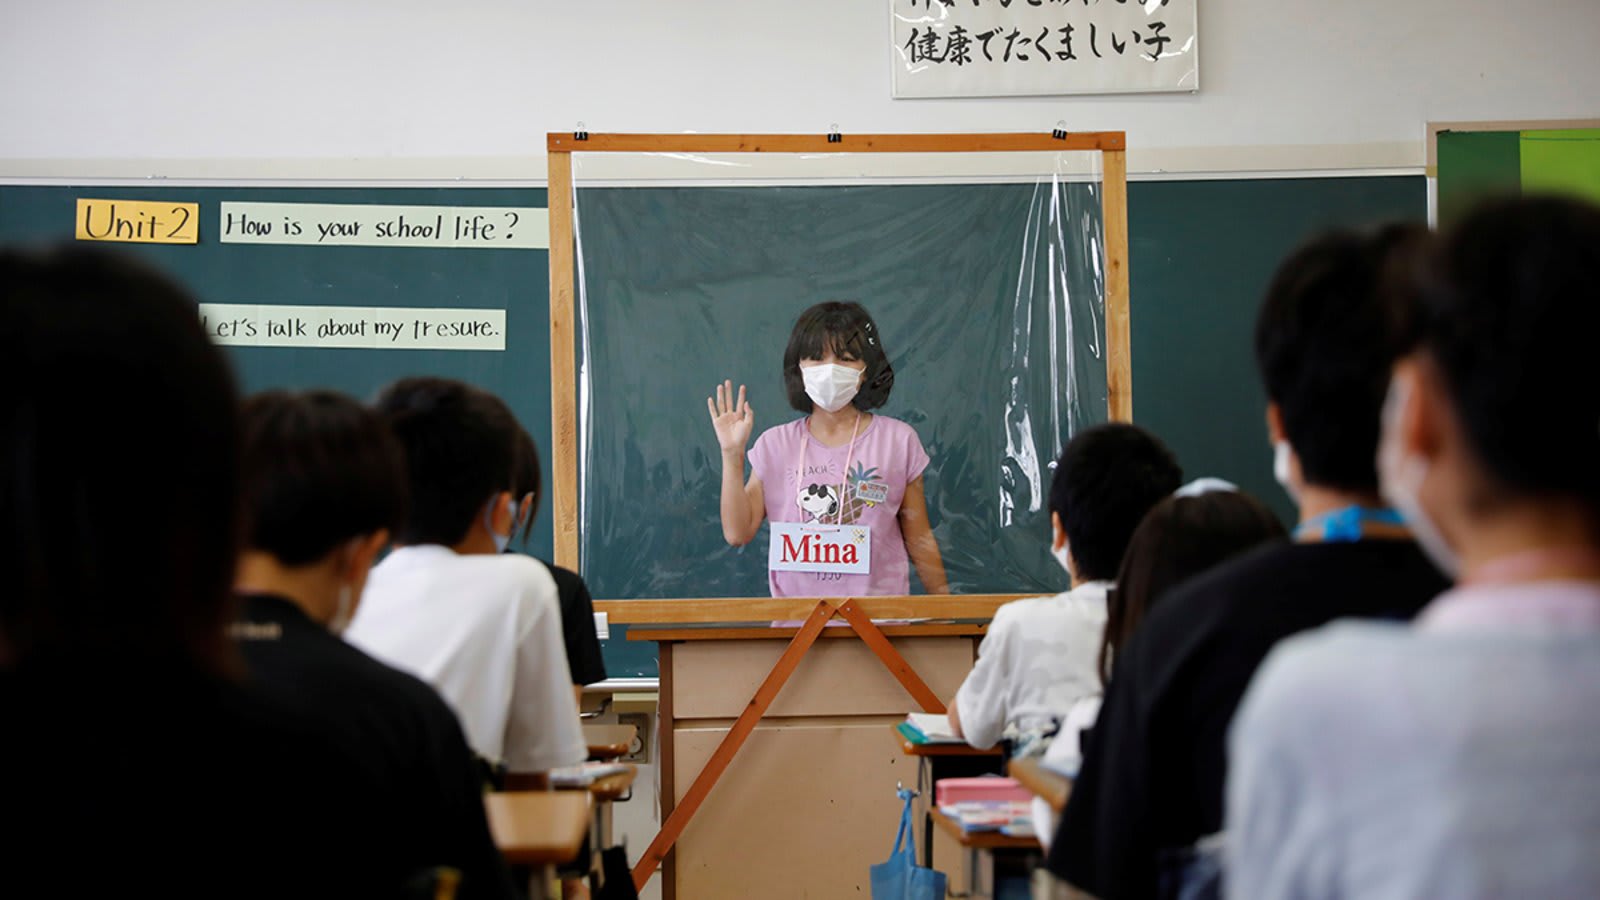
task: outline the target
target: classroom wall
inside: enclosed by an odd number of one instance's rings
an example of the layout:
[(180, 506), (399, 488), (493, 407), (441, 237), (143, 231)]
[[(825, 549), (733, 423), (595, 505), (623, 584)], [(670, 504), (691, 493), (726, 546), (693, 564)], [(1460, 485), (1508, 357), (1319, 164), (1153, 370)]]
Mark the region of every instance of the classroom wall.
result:
[(1597, 112), (1589, 87), (1600, 82), (1600, 3), (1588, 0), (1509, 3), (1502, 0), (1347, 0), (1337, 3), (1230, 0), (1200, 3), (1201, 92), (1197, 95), (894, 101), (889, 97), (888, 0), (810, 0), (804, 3), (503, 0), (289, 0), (268, 4), (215, 0), (52, 0), (0, 5), (0, 176), (109, 174), (542, 178), (544, 133), (584, 122), (593, 131), (824, 131), (832, 124), (856, 132), (1047, 130), (1062, 119), (1074, 130), (1126, 129), (1135, 169), (1184, 172), (1420, 168), (1426, 121), (1573, 117)]

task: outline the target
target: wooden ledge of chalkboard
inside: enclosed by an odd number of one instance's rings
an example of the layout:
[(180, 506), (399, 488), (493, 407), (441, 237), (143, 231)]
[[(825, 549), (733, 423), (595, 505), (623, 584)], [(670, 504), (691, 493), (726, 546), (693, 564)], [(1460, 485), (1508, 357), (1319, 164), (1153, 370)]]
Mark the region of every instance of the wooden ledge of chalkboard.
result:
[(821, 599), (840, 606), (850, 599), (871, 619), (939, 618), (944, 619), (991, 619), (999, 605), (1036, 594), (1017, 594), (905, 595), (851, 598), (706, 598), (599, 600), (594, 603), (595, 611), (606, 613), (611, 624), (676, 624), (702, 622), (782, 621), (806, 619)]
[(793, 153), (849, 153), (872, 152), (917, 153), (965, 152), (970, 153), (1009, 152), (1118, 151), (1126, 149), (1125, 131), (1070, 132), (1060, 139), (1047, 132), (972, 134), (841, 134), (832, 142), (827, 134), (588, 134), (580, 140), (573, 132), (547, 133), (547, 152), (664, 152), (729, 153), (762, 152)]

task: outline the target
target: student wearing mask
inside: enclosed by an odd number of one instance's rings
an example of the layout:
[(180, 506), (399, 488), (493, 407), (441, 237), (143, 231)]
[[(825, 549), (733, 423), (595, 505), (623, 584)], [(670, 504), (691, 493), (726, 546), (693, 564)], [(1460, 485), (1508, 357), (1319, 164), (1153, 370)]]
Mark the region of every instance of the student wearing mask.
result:
[(382, 391), (376, 406), (404, 450), (411, 503), (403, 524), (396, 533), (398, 548), (373, 568), (347, 638), (359, 648), (430, 683), (454, 708), (476, 753), (505, 767), (507, 788), (521, 788), (545, 785), (548, 769), (581, 763), (587, 757), (565, 655), (554, 581), (538, 561), (504, 552), (514, 528), (513, 475), (517, 423), (502, 401), (482, 390), (451, 380), (423, 377), (403, 379)]
[(1156, 437), (1133, 425), (1116, 423), (1089, 428), (1071, 439), (1058, 462), (1051, 486), (1052, 553), (1070, 577), (1070, 590), (1054, 596), (1016, 600), (998, 608), (979, 649), (979, 658), (948, 707), (952, 728), (972, 746), (982, 750), (1010, 737), (1016, 757), (1041, 754), (1073, 705), (1101, 690), (1096, 659), (1106, 622), (1106, 596), (1132, 534), (1146, 513), (1181, 484), (1181, 470), (1171, 452)]
[(1105, 900), (1170, 895), (1183, 886), (1214, 885), (1218, 860), (1213, 842), (1199, 842), (1223, 829), (1225, 735), (1252, 673), (1275, 643), (1292, 634), (1347, 616), (1408, 619), (1446, 584), (1379, 495), (1375, 462), (1380, 414), (1394, 356), (1390, 316), (1378, 290), (1382, 269), (1405, 247), (1421, 238), (1417, 230), (1395, 227), (1371, 234), (1333, 233), (1313, 240), (1282, 263), (1268, 288), (1255, 330), (1256, 357), (1268, 399), (1267, 425), (1277, 458), (1277, 474), (1300, 508), (1294, 542), (1265, 547), (1219, 566), (1177, 589), (1153, 611), (1117, 654), (1101, 710), (1084, 749), (1083, 764), (1047, 859), (1048, 867), (1066, 881)]
[(383, 789), (371, 837), (399, 878), (436, 868), (450, 868), (459, 879), (458, 896), (465, 898), (510, 898), (516, 896), (507, 869), (490, 835), (484, 810), (478, 764), (451, 709), (428, 684), (379, 662), (339, 638), (356, 609), (372, 562), (402, 518), (406, 493), (404, 461), (398, 444), (378, 416), (347, 397), (324, 390), (298, 394), (275, 391), (249, 398), (243, 409), (242, 483), (245, 512), (245, 545), (235, 583), (244, 605), (234, 630), (253, 685), (313, 719), (364, 764)]
[(1493, 203), (1469, 216), (1420, 257), (1399, 287), (1415, 313), (1405, 354), (1396, 365), (1385, 411), (1380, 467), (1384, 492), (1404, 514), (1433, 560), (1459, 578), (1459, 586), (1432, 601), (1413, 624), (1340, 623), (1286, 642), (1268, 659), (1242, 706), (1232, 739), (1227, 888), (1236, 897), (1497, 897), (1590, 898), (1600, 895), (1600, 535), (1600, 392), (1592, 365), (1594, 335), (1600, 334), (1600, 208), (1574, 201), (1532, 197)]

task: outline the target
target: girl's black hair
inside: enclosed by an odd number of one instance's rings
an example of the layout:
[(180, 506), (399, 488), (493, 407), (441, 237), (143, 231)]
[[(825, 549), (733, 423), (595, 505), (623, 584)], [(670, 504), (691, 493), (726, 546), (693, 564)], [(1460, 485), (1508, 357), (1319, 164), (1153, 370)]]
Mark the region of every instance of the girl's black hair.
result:
[(1134, 531), (1107, 602), (1107, 621), (1097, 662), (1103, 683), (1109, 679), (1114, 657), (1152, 610), (1175, 586), (1236, 555), (1266, 542), (1285, 538), (1286, 532), (1280, 521), (1261, 502), (1242, 492), (1220, 491), (1189, 497), (1167, 497), (1151, 509)]
[(783, 375), (787, 396), (792, 407), (802, 413), (812, 413), (813, 405), (806, 392), (799, 364), (801, 360), (823, 358), (830, 349), (841, 360), (866, 362), (865, 378), (852, 403), (858, 410), (867, 411), (880, 407), (887, 401), (894, 383), (894, 372), (885, 351), (876, 325), (865, 309), (856, 302), (829, 301), (814, 305), (801, 313), (794, 326), (783, 360)]

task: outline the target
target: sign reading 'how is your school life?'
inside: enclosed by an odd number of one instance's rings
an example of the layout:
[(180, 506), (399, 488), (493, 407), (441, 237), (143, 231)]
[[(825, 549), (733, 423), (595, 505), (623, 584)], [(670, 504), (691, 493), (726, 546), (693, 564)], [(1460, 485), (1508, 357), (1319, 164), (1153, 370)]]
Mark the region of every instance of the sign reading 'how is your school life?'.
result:
[(530, 207), (469, 207), (251, 202), (222, 202), (218, 214), (218, 233), (223, 243), (347, 246), (507, 249), (546, 249), (549, 245), (547, 209)]
[(215, 344), (235, 346), (367, 349), (404, 349), (502, 351), (505, 347), (505, 309), (455, 309), (433, 308), (312, 306), (200, 303), (199, 311), (204, 329)]
[(892, 28), (893, 95), (897, 98), (1089, 94), (1145, 92), (1191, 92), (1199, 89), (1197, 0), (890, 0)]

